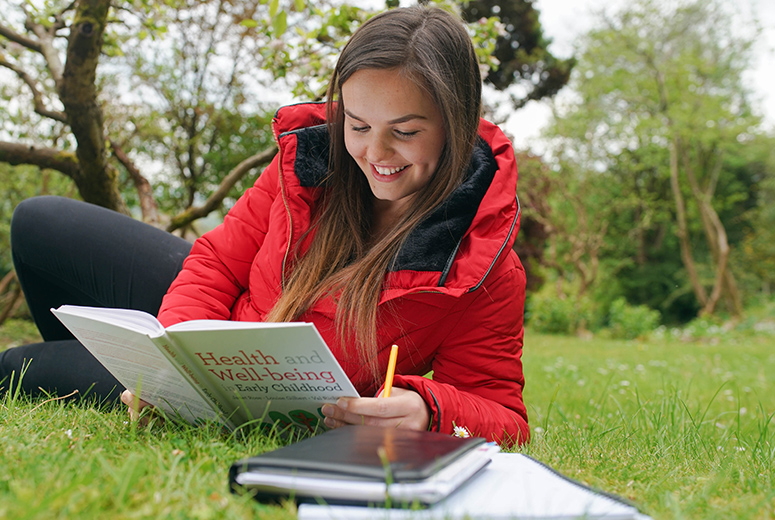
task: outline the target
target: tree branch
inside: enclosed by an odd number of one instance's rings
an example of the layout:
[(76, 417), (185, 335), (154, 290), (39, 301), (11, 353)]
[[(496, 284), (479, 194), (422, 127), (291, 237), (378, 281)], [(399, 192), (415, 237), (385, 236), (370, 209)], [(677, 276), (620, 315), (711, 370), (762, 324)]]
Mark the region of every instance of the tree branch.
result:
[(23, 296), (20, 285), (16, 283), (13, 289), (9, 293), (9, 297), (7, 303), (0, 313), (0, 325), (2, 325), (18, 308), (20, 301), (23, 300)]
[(12, 29), (0, 23), (0, 35), (24, 47), (39, 53), (43, 52), (42, 45), (37, 41), (20, 34), (16, 32)]
[(0, 162), (5, 162), (14, 165), (33, 165), (42, 168), (48, 168), (56, 170), (75, 180), (79, 179), (81, 175), (80, 165), (74, 153), (51, 148), (41, 148), (29, 145), (0, 141)]
[(69, 11), (74, 10), (76, 6), (77, 0), (73, 0), (70, 4), (64, 7), (60, 12), (55, 15), (55, 22), (51, 29), (52, 34), (61, 28), (65, 28), (64, 14)]
[(63, 112), (48, 110), (45, 106), (42, 93), (38, 89), (34, 79), (28, 73), (17, 66), (5, 60), (1, 53), (0, 55), (0, 66), (10, 69), (26, 84), (32, 93), (34, 105), (34, 111), (42, 116), (67, 124), (67, 117)]
[(4, 295), (8, 289), (12, 282), (17, 280), (15, 271), (11, 269), (0, 281), (0, 296)]
[(167, 228), (170, 232), (185, 226), (197, 219), (206, 216), (222, 204), (223, 200), (236, 183), (246, 175), (252, 169), (267, 164), (274, 156), (277, 152), (277, 148), (273, 146), (268, 149), (252, 156), (238, 164), (223, 180), (216, 191), (212, 194), (202, 206), (195, 207), (191, 207), (173, 218)]
[(711, 199), (715, 193), (716, 188), (719, 180), (723, 165), (723, 159), (724, 155), (723, 151), (719, 150), (718, 152), (714, 154), (716, 160), (712, 169), (709, 181), (705, 191), (706, 196)]
[(129, 156), (124, 152), (123, 148), (110, 138), (109, 142), (113, 154), (126, 169), (135, 186), (139, 198), (143, 221), (155, 226), (159, 226), (159, 218), (158, 207), (154, 198), (152, 188), (149, 182), (141, 173)]
[(42, 54), (47, 63), (50, 73), (56, 84), (58, 89), (61, 87), (64, 68), (57, 49), (53, 46), (53, 41), (55, 37), (55, 29), (50, 33), (43, 25), (35, 23), (28, 13), (25, 28), (34, 33), (38, 38), (37, 45), (38, 49), (29, 48)]

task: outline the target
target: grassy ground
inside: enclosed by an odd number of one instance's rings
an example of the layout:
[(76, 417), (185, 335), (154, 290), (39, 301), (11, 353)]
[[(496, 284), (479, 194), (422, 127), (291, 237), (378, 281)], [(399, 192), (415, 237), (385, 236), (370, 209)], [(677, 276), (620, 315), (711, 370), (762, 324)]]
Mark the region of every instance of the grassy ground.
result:
[(640, 342), (588, 341), (534, 335), (527, 339), (532, 347), (525, 360), (525, 373), (531, 378), (524, 397), (530, 406), (534, 440), (524, 451), (574, 478), (630, 499), (655, 518), (775, 518), (775, 393), (771, 382), (775, 374), (775, 337), (769, 336), (687, 342), (674, 340)]
[[(753, 327), (729, 333), (711, 327), (693, 334), (666, 331), (649, 340), (628, 342), (599, 339), (584, 340), (527, 333), (524, 363), (528, 384), (525, 394), (535, 438), (523, 451), (578, 480), (628, 498), (654, 519), (775, 518), (775, 393), (770, 382), (775, 375), (775, 335), (767, 323), (757, 332)], [(255, 435), (248, 437), (167, 424), (141, 428), (128, 423), (122, 410), (8, 396), (0, 401), (0, 518), (294, 518), (293, 507), (264, 507), (226, 491), (226, 470), (233, 460), (277, 446), (279, 441)], [(0, 330), (0, 348), (35, 335), (25, 323), (9, 323)]]

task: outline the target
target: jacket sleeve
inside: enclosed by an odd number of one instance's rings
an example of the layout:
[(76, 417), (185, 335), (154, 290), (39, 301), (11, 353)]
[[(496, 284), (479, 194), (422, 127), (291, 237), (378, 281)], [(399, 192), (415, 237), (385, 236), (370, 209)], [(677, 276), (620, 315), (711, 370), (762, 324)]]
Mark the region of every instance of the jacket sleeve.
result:
[(491, 273), (486, 283), (461, 302), (461, 309), (456, 309), (448, 316), (451, 326), (432, 363), (433, 379), (420, 376), (396, 376), (394, 385), (414, 389), (424, 398), (432, 413), (430, 430), (453, 434), (455, 427), (464, 427), (470, 434), (506, 445), (522, 444), (530, 440), (526, 409), (522, 397), (524, 382), (521, 359), (523, 339), (523, 319), (525, 284), (525, 272), (513, 252), (505, 259), (497, 273)]
[(251, 265), (266, 236), (272, 204), (278, 193), (278, 155), (258, 178), (253, 186), (244, 193), (230, 210), (220, 225), (196, 240), (189, 255), (184, 262), (181, 271), (173, 282), (164, 298), (157, 318), (165, 327), (179, 322), (197, 319), (229, 320), (235, 301), (247, 288)]

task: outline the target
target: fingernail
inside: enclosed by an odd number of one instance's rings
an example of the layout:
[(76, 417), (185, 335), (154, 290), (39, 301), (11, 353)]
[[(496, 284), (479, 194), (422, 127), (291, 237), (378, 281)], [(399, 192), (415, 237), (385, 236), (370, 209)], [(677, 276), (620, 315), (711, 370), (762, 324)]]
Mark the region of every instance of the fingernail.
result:
[(329, 417), (326, 417), (324, 420), (324, 424), (329, 428), (334, 428), (336, 423), (334, 419)]
[(329, 404), (324, 404), (321, 409), (321, 413), (325, 416), (328, 417), (332, 416), (334, 412), (334, 408), (333, 406)]
[(337, 401), (337, 405), (340, 409), (344, 410), (347, 410), (349, 400), (347, 399), (342, 399), (341, 398)]

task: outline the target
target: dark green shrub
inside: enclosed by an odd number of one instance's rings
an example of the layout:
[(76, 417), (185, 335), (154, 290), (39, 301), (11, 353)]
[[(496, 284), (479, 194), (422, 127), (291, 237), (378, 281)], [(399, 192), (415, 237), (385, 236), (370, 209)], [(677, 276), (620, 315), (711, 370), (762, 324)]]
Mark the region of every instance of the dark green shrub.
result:
[(660, 325), (661, 317), (659, 311), (652, 309), (645, 305), (630, 305), (625, 298), (621, 297), (613, 301), (609, 310), (608, 329), (608, 333), (612, 338), (621, 339), (634, 339), (652, 331)]
[(572, 297), (560, 298), (545, 289), (531, 296), (526, 307), (526, 321), (532, 329), (539, 332), (559, 334), (574, 334), (581, 330), (589, 329), (592, 314), (588, 300)]

